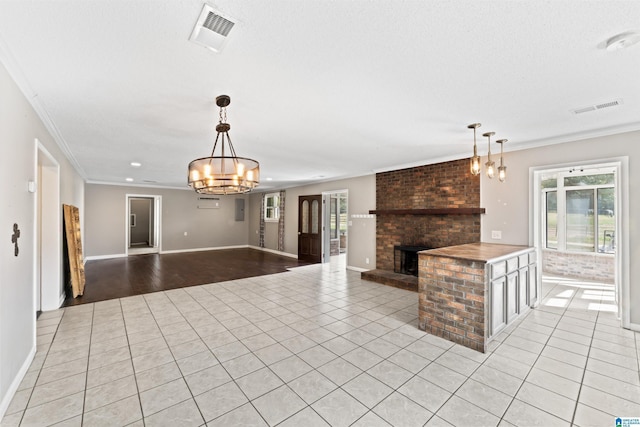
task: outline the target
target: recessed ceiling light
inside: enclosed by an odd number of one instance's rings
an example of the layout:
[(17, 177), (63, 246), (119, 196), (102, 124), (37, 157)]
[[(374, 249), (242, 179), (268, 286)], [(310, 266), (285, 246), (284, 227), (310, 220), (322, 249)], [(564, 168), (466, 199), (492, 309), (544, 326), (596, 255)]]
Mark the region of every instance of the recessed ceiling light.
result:
[(137, 162), (132, 162), (129, 164), (133, 167), (141, 167), (142, 165), (141, 163)]
[(125, 179), (127, 182), (133, 182), (134, 180), (135, 179), (129, 177)]
[(605, 48), (606, 50), (611, 51), (627, 48), (631, 46), (640, 42), (640, 33), (635, 31), (629, 31), (617, 35), (610, 38), (606, 41)]
[(266, 179), (267, 181), (271, 181), (274, 179), (270, 177), (267, 177)]

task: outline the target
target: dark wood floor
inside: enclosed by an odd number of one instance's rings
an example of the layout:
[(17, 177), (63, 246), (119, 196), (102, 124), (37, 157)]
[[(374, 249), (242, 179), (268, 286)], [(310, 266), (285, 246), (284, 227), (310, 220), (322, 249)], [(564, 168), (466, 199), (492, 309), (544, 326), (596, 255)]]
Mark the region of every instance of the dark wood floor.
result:
[(85, 266), (86, 285), (83, 296), (75, 298), (67, 297), (63, 306), (70, 306), (178, 288), (284, 272), (287, 268), (309, 264), (295, 259), (249, 248), (169, 254), (137, 255), (121, 258), (88, 261)]

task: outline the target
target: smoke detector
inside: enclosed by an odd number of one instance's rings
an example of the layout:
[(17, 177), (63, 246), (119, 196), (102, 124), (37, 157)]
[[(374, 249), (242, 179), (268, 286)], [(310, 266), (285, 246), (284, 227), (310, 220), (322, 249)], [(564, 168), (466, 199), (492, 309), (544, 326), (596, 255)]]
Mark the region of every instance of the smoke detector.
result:
[(629, 31), (619, 34), (608, 39), (605, 44), (605, 49), (609, 51), (619, 50), (627, 48), (636, 44), (640, 41), (640, 33), (636, 31)]
[(205, 4), (192, 32), (189, 39), (194, 42), (211, 50), (217, 53), (221, 52), (226, 42), (229, 33), (236, 23), (232, 18), (226, 16), (215, 10), (210, 6)]

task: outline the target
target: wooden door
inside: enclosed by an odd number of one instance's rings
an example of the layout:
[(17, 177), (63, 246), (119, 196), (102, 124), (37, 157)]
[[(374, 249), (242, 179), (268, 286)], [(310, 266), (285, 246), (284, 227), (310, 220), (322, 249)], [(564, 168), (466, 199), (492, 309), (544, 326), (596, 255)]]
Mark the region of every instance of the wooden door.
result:
[(322, 195), (311, 195), (307, 196), (299, 196), (299, 207), (298, 211), (299, 215), (298, 238), (298, 259), (304, 261), (314, 263), (318, 263), (322, 261)]

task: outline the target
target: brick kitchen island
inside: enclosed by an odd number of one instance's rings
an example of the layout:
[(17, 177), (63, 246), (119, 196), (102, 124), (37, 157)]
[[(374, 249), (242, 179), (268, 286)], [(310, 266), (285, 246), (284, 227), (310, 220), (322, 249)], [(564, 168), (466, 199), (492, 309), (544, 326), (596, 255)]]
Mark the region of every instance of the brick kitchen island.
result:
[(419, 328), (431, 334), (436, 335), (481, 352), (485, 352), (488, 344), (493, 337), (527, 310), (536, 304), (538, 287), (536, 253), (533, 247), (484, 243), (472, 243), (440, 248), (419, 252)]

